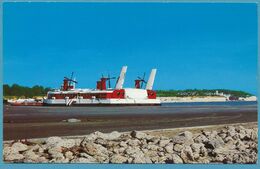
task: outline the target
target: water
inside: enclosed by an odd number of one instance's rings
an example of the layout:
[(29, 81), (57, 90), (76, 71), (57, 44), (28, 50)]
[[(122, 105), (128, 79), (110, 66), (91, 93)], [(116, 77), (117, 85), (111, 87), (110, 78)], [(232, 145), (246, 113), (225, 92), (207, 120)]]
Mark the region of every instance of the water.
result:
[[(30, 112), (31, 115), (36, 115), (38, 114), (54, 116), (57, 115), (126, 115), (124, 114), (133, 115), (142, 114), (146, 115), (159, 114), (180, 114), (189, 113), (193, 114), (204, 113), (232, 113), (253, 112), (257, 112), (257, 102), (233, 101), (235, 102), (209, 102), (175, 103), (164, 103), (160, 106), (141, 106), (105, 107), (47, 107), (43, 106), (41, 107), (37, 106), (11, 107), (8, 108), (8, 112), (12, 112), (11, 116), (18, 115), (26, 115)], [(8, 115), (9, 113), (5, 114)]]
[(225, 102), (191, 102), (175, 103), (163, 103), (162, 106), (174, 106), (172, 107), (177, 106), (255, 106), (257, 105), (257, 101), (227, 101)]

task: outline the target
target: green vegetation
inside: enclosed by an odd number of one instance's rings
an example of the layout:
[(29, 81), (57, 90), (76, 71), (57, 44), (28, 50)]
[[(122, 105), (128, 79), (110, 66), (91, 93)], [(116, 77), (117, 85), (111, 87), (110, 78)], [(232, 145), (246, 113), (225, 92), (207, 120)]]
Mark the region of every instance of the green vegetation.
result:
[[(200, 89), (189, 89), (185, 90), (157, 90), (157, 96), (160, 97), (179, 97), (196, 96), (218, 96), (222, 94), (227, 95), (228, 95), (235, 97), (245, 97), (252, 96), (252, 94), (242, 91), (231, 90), (223, 89), (213, 89), (209, 90), (205, 89), (198, 90)], [(218, 91), (218, 94), (215, 92)]]
[[(222, 94), (227, 95), (229, 95), (235, 97), (245, 97), (252, 96), (252, 94), (246, 92), (240, 91), (231, 90), (223, 89), (214, 89), (210, 90), (204, 89), (198, 90), (200, 89), (188, 89), (186, 90), (157, 90), (157, 96), (160, 97), (177, 97), (198, 96), (217, 96)], [(19, 84), (14, 84), (10, 86), (4, 83), (3, 87), (3, 91), (4, 97), (9, 99), (12, 98), (31, 98), (39, 96), (46, 96), (47, 92), (52, 89), (48, 87), (46, 88), (42, 86), (36, 85), (32, 87), (28, 87), (17, 85)], [(218, 94), (215, 92), (218, 91)]]
[(4, 84), (3, 87), (3, 94), (5, 98), (11, 98), (15, 97), (24, 98), (31, 98), (37, 96), (45, 96), (50, 89), (51, 88), (45, 88), (42, 86), (36, 85), (30, 88), (30, 87), (21, 86), (17, 84), (14, 84), (10, 86), (6, 84)]

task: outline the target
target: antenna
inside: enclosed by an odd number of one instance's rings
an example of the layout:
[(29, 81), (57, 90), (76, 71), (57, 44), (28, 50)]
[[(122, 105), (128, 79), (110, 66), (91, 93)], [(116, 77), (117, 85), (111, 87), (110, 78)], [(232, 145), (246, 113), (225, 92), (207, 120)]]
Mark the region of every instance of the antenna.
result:
[(141, 87), (140, 85), (141, 89), (143, 87), (143, 83), (147, 84), (145, 83), (148, 83), (144, 80), (145, 78), (145, 71), (142, 78), (138, 76), (137, 78), (141, 81)]
[[(73, 80), (73, 76), (74, 72), (71, 73), (71, 78), (69, 79)], [(71, 86), (71, 80), (69, 83), (69, 86)]]
[(116, 77), (110, 77), (110, 74), (108, 74), (108, 76), (106, 80), (108, 80), (108, 85), (110, 89), (111, 87), (111, 79), (116, 79)]

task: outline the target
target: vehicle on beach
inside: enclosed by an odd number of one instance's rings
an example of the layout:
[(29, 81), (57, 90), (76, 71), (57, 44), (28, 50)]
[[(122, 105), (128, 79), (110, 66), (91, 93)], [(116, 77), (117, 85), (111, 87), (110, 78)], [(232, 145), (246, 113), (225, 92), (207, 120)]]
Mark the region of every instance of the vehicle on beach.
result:
[[(152, 90), (156, 73), (156, 69), (152, 69), (149, 78), (147, 82), (142, 78), (138, 77), (135, 81), (135, 88), (123, 88), (123, 86), (127, 69), (127, 66), (123, 66), (120, 73), (116, 83), (115, 88), (111, 88), (110, 81), (111, 79), (115, 79), (115, 77), (103, 77), (98, 81), (95, 89), (80, 89), (75, 87), (77, 82), (73, 78), (73, 73), (71, 78), (64, 77), (63, 84), (60, 89), (57, 89), (53, 91), (49, 91), (47, 94), (47, 98), (43, 99), (43, 105), (52, 106), (113, 106), (118, 105), (122, 106), (145, 105), (161, 105), (160, 100), (156, 98), (156, 91)], [(143, 88), (143, 84), (146, 84), (145, 88)], [(106, 86), (108, 82), (108, 87)]]

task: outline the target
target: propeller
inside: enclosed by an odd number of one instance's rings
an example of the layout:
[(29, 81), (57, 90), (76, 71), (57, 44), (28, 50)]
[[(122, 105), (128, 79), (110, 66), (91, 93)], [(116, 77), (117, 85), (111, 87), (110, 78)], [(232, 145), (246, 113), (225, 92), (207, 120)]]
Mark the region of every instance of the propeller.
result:
[(143, 83), (147, 84), (145, 83), (148, 83), (144, 80), (145, 78), (145, 73), (144, 73), (142, 78), (138, 76), (137, 78), (141, 81), (141, 87), (140, 85), (141, 89), (143, 87)]
[(63, 78), (69, 81), (69, 85), (71, 86), (71, 82), (78, 83), (78, 82), (72, 79), (74, 74), (74, 72), (73, 73), (72, 71), (71, 78), (65, 77)]
[(110, 89), (111, 87), (111, 79), (116, 79), (116, 77), (110, 77), (110, 74), (108, 74), (108, 76), (106, 80), (108, 80), (108, 85)]

